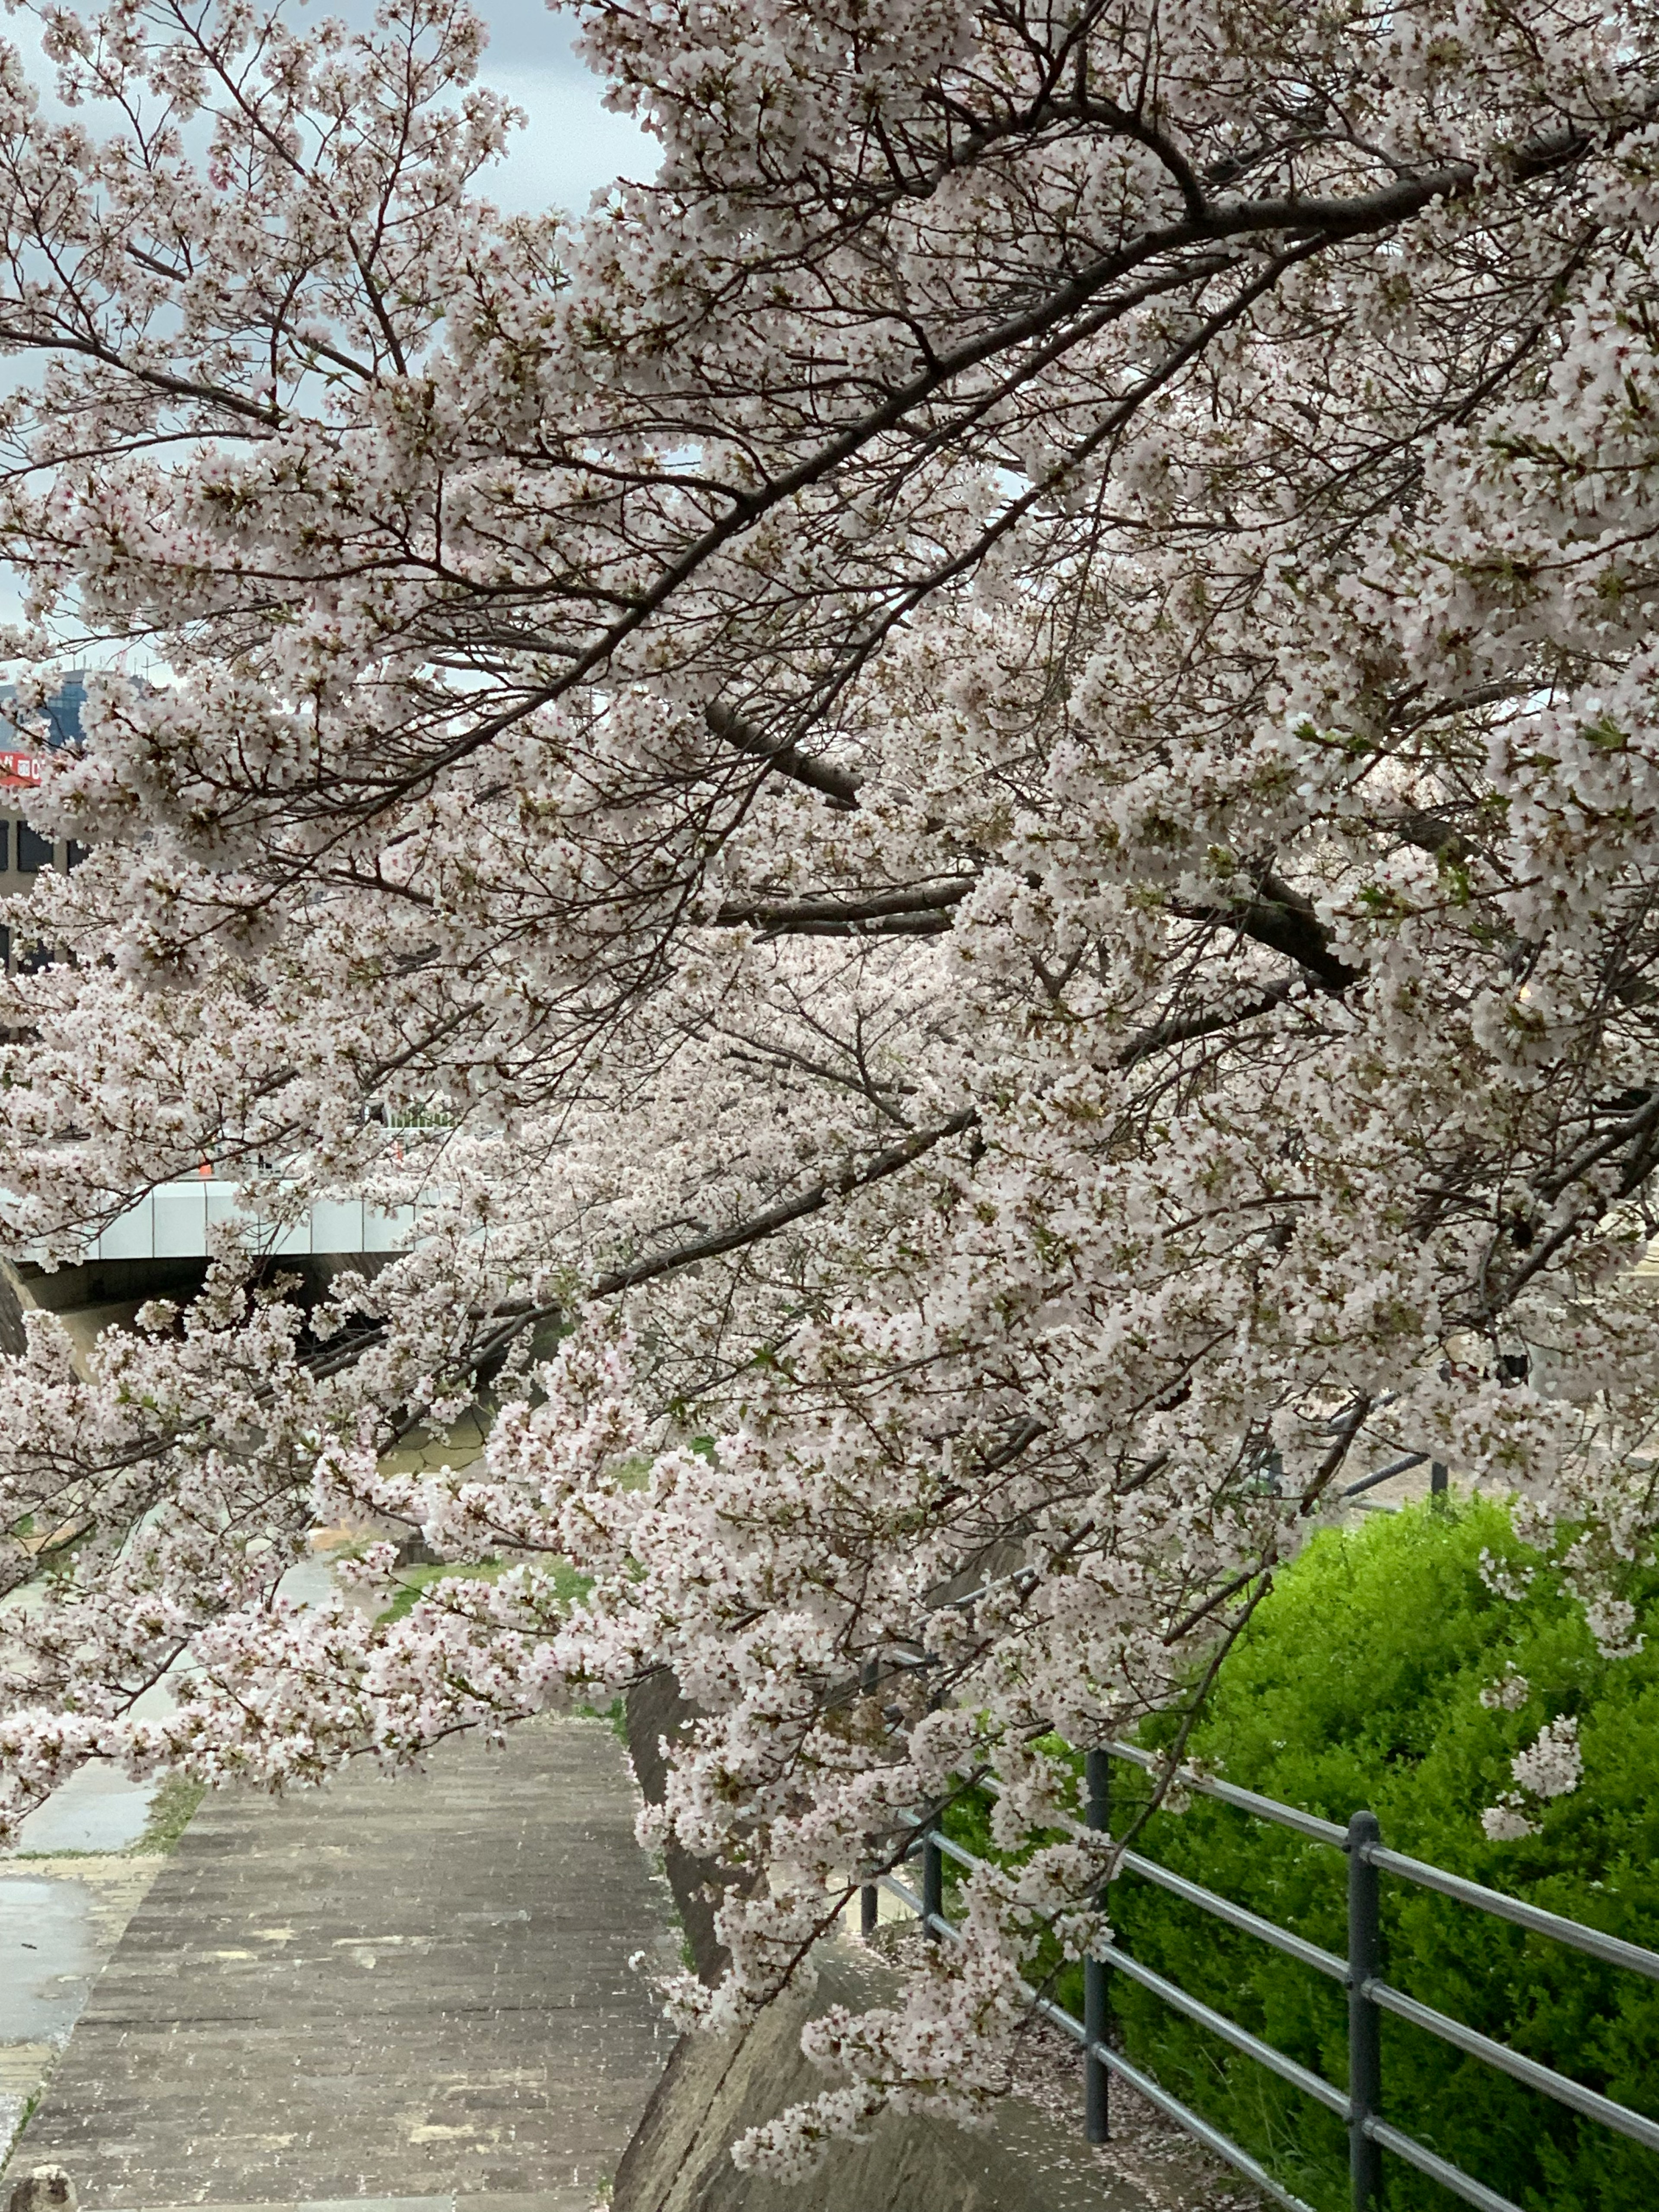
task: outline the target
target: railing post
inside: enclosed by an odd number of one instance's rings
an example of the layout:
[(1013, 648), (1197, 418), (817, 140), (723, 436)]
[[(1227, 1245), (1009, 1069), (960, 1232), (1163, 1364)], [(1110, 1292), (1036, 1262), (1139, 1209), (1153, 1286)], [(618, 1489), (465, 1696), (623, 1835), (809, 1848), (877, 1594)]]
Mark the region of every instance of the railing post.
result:
[(1446, 1463), (1432, 1461), (1431, 1464), (1431, 1497), (1437, 1499), (1449, 1497), (1449, 1468)]
[(862, 1938), (868, 1940), (877, 1933), (879, 1916), (879, 1888), (876, 1883), (866, 1882), (860, 1886), (860, 1931)]
[[(1084, 1985), (1085, 2043), (1084, 2065), (1086, 2141), (1102, 2144), (1109, 2139), (1109, 2071), (1094, 2053), (1095, 2045), (1105, 2043), (1108, 2027), (1108, 1966), (1104, 1961), (1090, 1955), (1084, 1962)], [(1085, 1753), (1085, 1821), (1090, 1831), (1105, 1832), (1109, 1829), (1109, 1755), (1097, 1748)]]
[[(879, 1887), (873, 1881), (866, 1881), (860, 1886), (860, 1936), (866, 1941), (874, 1936), (878, 1929), (879, 1914)], [(860, 1691), (866, 1697), (873, 1696), (879, 1687), (879, 1662), (872, 1657), (865, 1662), (860, 1671)]]
[(1376, 2212), (1382, 2203), (1382, 2148), (1365, 2133), (1365, 2120), (1381, 2117), (1381, 2013), (1364, 1992), (1367, 1983), (1379, 1976), (1381, 1960), (1379, 1875), (1367, 1851), (1381, 1839), (1378, 1820), (1370, 1811), (1358, 1811), (1350, 1818), (1347, 1833), (1347, 1955), (1350, 2170), (1352, 2212)]
[(924, 1931), (929, 1941), (939, 1941), (939, 1930), (932, 1923), (935, 1917), (943, 1918), (943, 1855), (930, 1827), (924, 1836), (922, 1844), (922, 1897)]

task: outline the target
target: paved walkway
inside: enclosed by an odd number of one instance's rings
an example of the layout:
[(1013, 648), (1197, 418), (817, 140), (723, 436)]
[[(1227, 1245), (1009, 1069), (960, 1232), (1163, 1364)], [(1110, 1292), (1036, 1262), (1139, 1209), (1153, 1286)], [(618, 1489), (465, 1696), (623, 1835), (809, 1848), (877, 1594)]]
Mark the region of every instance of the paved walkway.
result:
[(464, 2196), (471, 2212), (584, 2212), (617, 2163), (671, 2047), (634, 1954), (671, 1962), (678, 1952), (665, 1888), (653, 1878), (632, 1837), (635, 1797), (622, 1747), (603, 1723), (564, 1721), (517, 1731), (503, 1755), (470, 1743), (446, 1748), (426, 1775), (389, 1781), (367, 1771), (285, 1800), (210, 1795), (125, 1929), (11, 2159), (10, 2176), (50, 2160), (69, 2168), (90, 2212), (192, 2204), (287, 2206), (371, 2201), (433, 2208)]

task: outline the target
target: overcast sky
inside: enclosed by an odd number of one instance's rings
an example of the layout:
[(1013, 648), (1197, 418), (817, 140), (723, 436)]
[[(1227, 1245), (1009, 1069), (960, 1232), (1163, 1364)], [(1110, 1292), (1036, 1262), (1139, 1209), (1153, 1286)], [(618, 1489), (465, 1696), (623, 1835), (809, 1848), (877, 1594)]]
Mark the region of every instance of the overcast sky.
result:
[(482, 76), (530, 114), (530, 127), (519, 134), (507, 165), (480, 184), (493, 199), (514, 211), (556, 204), (579, 216), (586, 211), (591, 195), (622, 173), (648, 177), (656, 167), (656, 147), (625, 118), (609, 113), (600, 106), (599, 84), (570, 51), (570, 19), (550, 14), (540, 0), (474, 0), (492, 30)]
[[(508, 161), (480, 180), (480, 188), (500, 204), (516, 211), (557, 204), (577, 216), (586, 212), (591, 196), (622, 173), (648, 177), (656, 168), (656, 148), (628, 118), (608, 113), (600, 104), (600, 85), (571, 52), (572, 22), (567, 15), (554, 15), (540, 0), (473, 0), (491, 30), (482, 76), (511, 98), (530, 117), (529, 126), (517, 134)], [(26, 68), (52, 106), (52, 68), (40, 56), (36, 25), (28, 15), (14, 15), (0, 24), (0, 37), (21, 49)], [(372, 20), (376, 0), (284, 0), (292, 19), (301, 25), (331, 15), (364, 27)]]
[[(647, 178), (656, 168), (656, 148), (629, 119), (606, 112), (600, 102), (600, 84), (572, 53), (570, 19), (551, 15), (541, 0), (474, 0), (492, 30), (482, 75), (529, 115), (528, 127), (516, 134), (507, 161), (479, 178), (475, 189), (511, 212), (559, 207), (580, 216), (593, 195), (622, 174)], [(0, 26), (0, 35), (21, 49), (28, 71), (43, 90), (51, 87), (52, 71), (41, 58), (30, 18), (15, 15)], [(289, 0), (301, 21), (333, 14), (360, 23), (371, 20), (375, 0), (316, 0), (310, 7)], [(0, 622), (15, 621), (21, 615), (21, 599), (13, 572), (0, 563)], [(33, 359), (26, 363), (0, 362), (0, 390), (39, 373)]]

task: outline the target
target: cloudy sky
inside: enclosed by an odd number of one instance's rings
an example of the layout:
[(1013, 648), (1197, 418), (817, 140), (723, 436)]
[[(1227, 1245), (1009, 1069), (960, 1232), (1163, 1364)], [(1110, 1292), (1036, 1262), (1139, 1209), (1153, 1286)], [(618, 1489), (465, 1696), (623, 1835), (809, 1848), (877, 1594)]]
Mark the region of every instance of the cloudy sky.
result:
[(540, 0), (474, 0), (492, 30), (483, 75), (531, 116), (530, 127), (520, 134), (505, 168), (484, 185), (493, 198), (515, 210), (556, 204), (580, 216), (592, 194), (622, 173), (647, 177), (655, 168), (655, 149), (628, 118), (607, 113), (600, 105), (598, 83), (571, 52), (569, 19), (550, 14)]
[[(518, 133), (506, 163), (479, 179), (477, 190), (513, 212), (558, 206), (580, 216), (593, 195), (620, 174), (648, 177), (656, 167), (656, 148), (628, 119), (607, 112), (601, 105), (599, 83), (572, 53), (570, 21), (549, 12), (543, 0), (474, 0), (490, 27), (490, 41), (482, 75), (529, 115), (528, 127)], [(36, 83), (48, 89), (52, 72), (41, 58), (32, 21), (21, 14), (0, 24), (0, 36), (19, 47)], [(371, 19), (376, 0), (288, 0), (300, 21), (330, 14), (362, 23)], [(0, 563), (0, 623), (17, 620), (21, 600), (13, 572)], [(0, 362), (0, 391), (37, 374), (35, 363)]]
[[(578, 215), (586, 211), (591, 195), (621, 174), (649, 175), (656, 167), (655, 148), (627, 118), (607, 113), (600, 103), (599, 82), (573, 54), (571, 19), (550, 13), (542, 0), (473, 0), (491, 30), (483, 75), (529, 114), (529, 126), (518, 134), (511, 158), (483, 186), (498, 204), (517, 210), (556, 204)], [(19, 13), (0, 23), (0, 38), (21, 49), (26, 67), (52, 106), (52, 69), (41, 58), (35, 25), (29, 14)], [(332, 15), (362, 26), (372, 21), (377, 0), (283, 0), (292, 18), (301, 24)], [(92, 14), (97, 0), (80, 0), (82, 14)]]

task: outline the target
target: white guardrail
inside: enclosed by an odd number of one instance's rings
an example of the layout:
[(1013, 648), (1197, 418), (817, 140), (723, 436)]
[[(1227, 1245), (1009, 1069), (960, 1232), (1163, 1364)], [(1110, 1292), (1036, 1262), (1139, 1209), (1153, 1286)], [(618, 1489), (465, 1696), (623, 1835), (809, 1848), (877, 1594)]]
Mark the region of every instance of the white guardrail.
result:
[[(135, 1261), (206, 1256), (210, 1224), (251, 1217), (238, 1202), (236, 1184), (207, 1175), (162, 1184), (146, 1194), (83, 1249), (84, 1261)], [(269, 1223), (269, 1250), (275, 1255), (332, 1255), (383, 1252), (405, 1249), (415, 1227), (416, 1210), (409, 1206), (389, 1214), (377, 1211), (361, 1200), (318, 1202), (300, 1221), (286, 1227)]]

